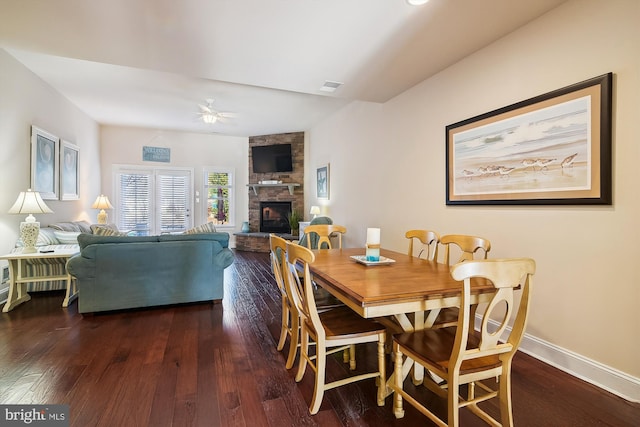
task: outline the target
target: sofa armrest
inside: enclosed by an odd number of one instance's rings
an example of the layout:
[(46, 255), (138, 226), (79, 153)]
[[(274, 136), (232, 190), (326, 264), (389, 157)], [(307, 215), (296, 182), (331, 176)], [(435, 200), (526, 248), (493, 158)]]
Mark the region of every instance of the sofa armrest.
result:
[(214, 255), (212, 262), (215, 267), (222, 269), (226, 268), (232, 264), (234, 260), (234, 256), (232, 251), (227, 248), (223, 248), (222, 250)]
[(67, 262), (66, 267), (68, 273), (75, 277), (80, 278), (94, 278), (95, 266), (95, 260), (93, 259), (84, 258), (81, 254), (76, 254), (70, 258)]

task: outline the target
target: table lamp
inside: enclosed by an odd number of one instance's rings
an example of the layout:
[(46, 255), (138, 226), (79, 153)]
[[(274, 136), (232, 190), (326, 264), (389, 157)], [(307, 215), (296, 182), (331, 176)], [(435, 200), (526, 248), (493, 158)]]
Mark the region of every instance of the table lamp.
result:
[(109, 201), (108, 196), (100, 195), (96, 200), (92, 206), (93, 209), (101, 209), (97, 216), (98, 224), (107, 224), (108, 215), (104, 209), (113, 209), (113, 207)]
[(13, 206), (10, 208), (9, 213), (14, 214), (28, 214), (25, 220), (20, 225), (20, 236), (24, 245), (23, 249), (23, 253), (36, 253), (35, 247), (39, 233), (40, 223), (36, 221), (32, 214), (49, 213), (54, 213), (43, 201), (39, 193), (29, 189), (25, 192), (21, 192)]
[(312, 206), (311, 205), (310, 214), (314, 216), (313, 217), (312, 219), (316, 218), (316, 216), (320, 214), (320, 210), (319, 206), (314, 206), (316, 205)]

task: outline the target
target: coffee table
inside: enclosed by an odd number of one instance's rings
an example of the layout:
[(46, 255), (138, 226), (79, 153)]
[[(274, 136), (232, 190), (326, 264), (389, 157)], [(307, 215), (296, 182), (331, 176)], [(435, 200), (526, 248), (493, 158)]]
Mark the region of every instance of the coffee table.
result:
[(67, 307), (77, 296), (77, 289), (75, 281), (72, 276), (68, 273), (65, 266), (64, 274), (60, 275), (25, 276), (27, 261), (37, 259), (52, 259), (57, 258), (61, 259), (65, 262), (72, 256), (80, 252), (78, 245), (71, 245), (68, 247), (61, 248), (47, 247), (54, 252), (47, 252), (23, 253), (19, 250), (13, 253), (1, 256), (0, 259), (8, 260), (9, 266), (9, 273), (10, 279), (8, 297), (2, 311), (6, 313), (12, 310), (17, 306), (32, 299), (26, 289), (28, 282), (41, 282), (55, 280), (66, 280), (66, 294), (61, 307)]

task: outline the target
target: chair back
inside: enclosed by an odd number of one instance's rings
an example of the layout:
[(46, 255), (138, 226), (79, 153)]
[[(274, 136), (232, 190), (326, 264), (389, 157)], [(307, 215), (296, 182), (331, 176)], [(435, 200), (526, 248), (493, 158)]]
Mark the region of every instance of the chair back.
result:
[(304, 231), (306, 238), (307, 249), (332, 249), (332, 245), (330, 237), (334, 232), (337, 235), (338, 241), (338, 248), (342, 248), (342, 236), (346, 231), (346, 227), (340, 225), (330, 224), (316, 224), (307, 226)]
[[(455, 264), (464, 261), (473, 260), (477, 251), (482, 251), (482, 259), (486, 259), (491, 248), (491, 244), (489, 240), (481, 237), (466, 235), (451, 234), (442, 236), (441, 235), (440, 242), (445, 248), (444, 263), (448, 265)], [(450, 255), (451, 249), (451, 245), (455, 245), (461, 252), (460, 256), (457, 261), (451, 262)]]
[[(454, 279), (463, 282), (463, 290), (454, 348), (449, 363), (449, 369), (459, 369), (463, 362), (497, 355), (502, 364), (509, 364), (522, 339), (526, 325), (528, 316), (532, 278), (536, 268), (535, 261), (529, 258), (474, 260), (459, 263), (452, 267), (451, 274)], [(471, 281), (476, 278), (489, 280), (495, 286), (495, 292), (484, 311), (479, 334), (473, 334), (473, 339), (469, 339), (471, 308), (470, 297)], [(519, 287), (522, 291), (518, 307), (514, 300), (514, 292)], [(508, 323), (515, 312), (515, 316), (511, 330), (507, 335)]]
[(284, 239), (274, 234), (270, 234), (270, 250), (271, 266), (274, 277), (281, 294), (281, 296), (286, 298), (287, 295), (284, 280), (285, 280), (286, 256), (286, 247), (287, 241)]
[(287, 242), (287, 255), (286, 259), (287, 265), (285, 282), (291, 298), (298, 311), (301, 322), (305, 322), (310, 329), (320, 336), (324, 337), (324, 331), (318, 313), (313, 291), (313, 286), (309, 269), (309, 265), (315, 260), (315, 256), (311, 250), (294, 243)]
[[(410, 230), (405, 233), (405, 237), (409, 240), (408, 255), (426, 259), (430, 261), (437, 260), (438, 247), (440, 240), (440, 236), (436, 232), (429, 230)], [(416, 240), (420, 243), (414, 249), (414, 242)]]

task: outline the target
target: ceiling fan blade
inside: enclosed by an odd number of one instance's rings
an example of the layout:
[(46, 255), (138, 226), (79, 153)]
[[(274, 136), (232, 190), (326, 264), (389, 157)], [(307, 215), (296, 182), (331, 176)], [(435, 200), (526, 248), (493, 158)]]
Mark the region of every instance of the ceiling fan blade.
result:
[(206, 106), (201, 104), (198, 104), (199, 107), (203, 113), (213, 113), (213, 111), (210, 106)]

